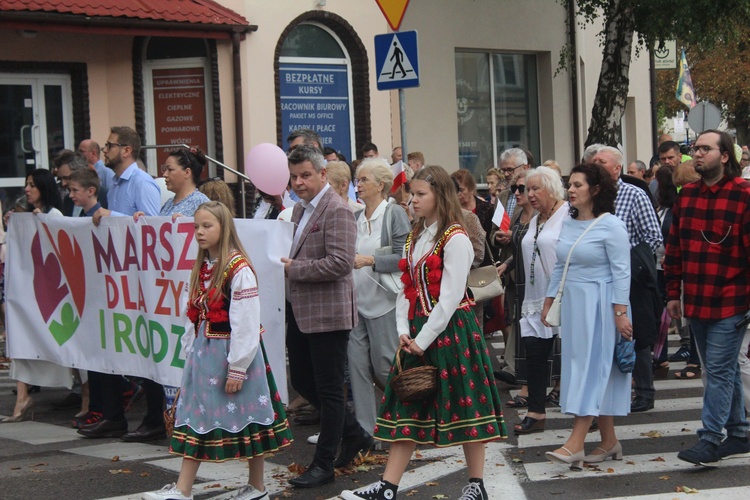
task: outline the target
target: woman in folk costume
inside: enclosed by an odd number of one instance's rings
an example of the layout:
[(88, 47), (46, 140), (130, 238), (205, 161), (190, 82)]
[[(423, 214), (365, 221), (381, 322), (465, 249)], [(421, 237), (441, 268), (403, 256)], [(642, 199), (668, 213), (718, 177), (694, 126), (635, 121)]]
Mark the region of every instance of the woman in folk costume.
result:
[(230, 211), (223, 203), (212, 201), (199, 206), (194, 215), (195, 236), (200, 250), (190, 278), (187, 308), (187, 329), (182, 338), (186, 361), (175, 418), (175, 426), (170, 445), (170, 453), (184, 456), (178, 481), (158, 491), (144, 494), (146, 500), (177, 500), (192, 499), (192, 486), (201, 462), (221, 462), (233, 459), (247, 459), (249, 466), (249, 483), (239, 490), (236, 498), (247, 500), (266, 500), (269, 496), (263, 484), (264, 457), (267, 453), (276, 451), (291, 444), (292, 438), (261, 338), (260, 311), (257, 279), (251, 263), (238, 238)]
[(425, 362), (438, 368), (437, 390), (434, 395), (419, 401), (402, 402), (391, 388), (392, 370), (379, 412), (374, 438), (391, 443), (388, 461), (382, 480), (354, 491), (345, 491), (340, 495), (346, 500), (391, 500), (396, 498), (399, 483), (417, 444), (432, 444), (439, 447), (463, 445), (470, 481), (463, 490), (462, 500), (488, 499), (483, 482), (485, 442), (507, 437), (497, 388), (494, 384), (490, 360), (481, 329), (471, 308), (473, 303), (466, 294), (466, 282), (473, 258), (472, 245), (462, 226), (462, 214), (456, 190), (448, 173), (438, 165), (420, 169), (411, 182), (412, 203), (417, 219), (405, 245), (405, 258), (401, 262), (404, 286), (397, 299), (397, 328), (401, 345), (408, 354), (404, 357), (404, 369), (422, 365), (421, 355)]

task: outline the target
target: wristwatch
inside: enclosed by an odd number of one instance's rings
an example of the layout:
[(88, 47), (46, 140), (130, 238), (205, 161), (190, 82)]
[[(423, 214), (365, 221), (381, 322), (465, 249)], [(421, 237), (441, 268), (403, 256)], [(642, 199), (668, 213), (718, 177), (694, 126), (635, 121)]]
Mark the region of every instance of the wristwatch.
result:
[(625, 315), (626, 315), (626, 311), (616, 311), (615, 314), (618, 317)]

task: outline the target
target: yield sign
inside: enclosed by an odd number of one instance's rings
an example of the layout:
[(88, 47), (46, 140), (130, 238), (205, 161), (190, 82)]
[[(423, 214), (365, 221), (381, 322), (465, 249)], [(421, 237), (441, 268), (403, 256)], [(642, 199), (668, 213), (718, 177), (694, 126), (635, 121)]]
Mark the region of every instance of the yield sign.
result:
[(410, 0), (376, 0), (389, 25), (393, 31), (397, 31), (399, 28), (403, 18), (404, 14)]

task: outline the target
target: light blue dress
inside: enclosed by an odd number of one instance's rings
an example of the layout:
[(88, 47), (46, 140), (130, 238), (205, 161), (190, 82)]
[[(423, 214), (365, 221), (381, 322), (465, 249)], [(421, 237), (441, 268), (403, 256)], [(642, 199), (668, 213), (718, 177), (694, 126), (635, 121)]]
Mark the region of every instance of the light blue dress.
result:
[[(624, 374), (613, 364), (614, 346), (620, 334), (616, 331), (613, 304), (629, 304), (630, 276), (630, 246), (626, 226), (618, 217), (608, 214), (589, 231), (573, 250), (563, 293), (561, 312), (562, 363), (560, 404), (563, 412), (579, 416), (628, 415), (630, 407), (631, 374)], [(556, 296), (567, 257), (574, 243), (593, 220), (583, 221), (568, 218), (563, 224), (557, 249), (557, 261), (550, 280), (547, 296)]]

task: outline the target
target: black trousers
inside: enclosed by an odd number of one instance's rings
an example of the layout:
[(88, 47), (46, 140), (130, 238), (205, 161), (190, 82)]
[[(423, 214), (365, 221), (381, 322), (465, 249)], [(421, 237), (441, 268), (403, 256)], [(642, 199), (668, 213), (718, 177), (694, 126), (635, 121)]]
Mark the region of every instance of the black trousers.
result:
[(293, 389), (320, 411), (320, 433), (313, 463), (326, 470), (332, 470), (337, 451), (342, 438), (346, 440), (359, 438), (365, 433), (353, 414), (346, 408), (343, 388), (347, 358), (348, 330), (344, 330), (306, 334), (300, 331), (292, 310), (291, 305), (287, 302), (287, 349), (289, 361), (291, 384)]
[[(102, 411), (102, 419), (118, 421), (125, 419), (123, 404), (123, 393), (130, 388), (130, 383), (120, 375), (89, 371), (89, 379), (91, 395), (91, 411)], [(164, 425), (163, 414), (165, 402), (163, 386), (150, 380), (144, 379), (142, 383), (144, 389), (147, 406), (147, 413), (142, 421), (143, 425), (152, 428)]]
[(545, 414), (546, 392), (550, 366), (549, 357), (554, 346), (555, 338), (523, 337), (524, 346), (526, 351), (527, 377), (528, 393), (529, 393), (528, 406), (530, 412), (540, 413)]

